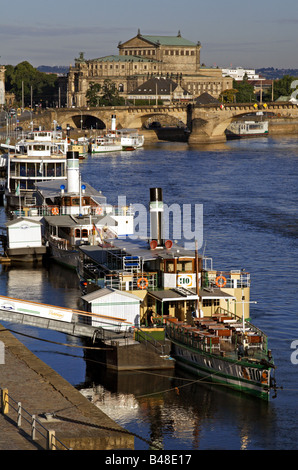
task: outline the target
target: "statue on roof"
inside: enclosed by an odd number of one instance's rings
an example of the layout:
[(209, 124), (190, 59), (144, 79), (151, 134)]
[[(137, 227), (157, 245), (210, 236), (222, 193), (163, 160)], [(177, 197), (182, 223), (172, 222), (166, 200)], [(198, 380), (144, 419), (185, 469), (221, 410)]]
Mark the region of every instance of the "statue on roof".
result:
[(80, 52), (79, 54), (79, 58), (75, 58), (75, 61), (78, 62), (85, 62), (84, 53), (85, 52)]

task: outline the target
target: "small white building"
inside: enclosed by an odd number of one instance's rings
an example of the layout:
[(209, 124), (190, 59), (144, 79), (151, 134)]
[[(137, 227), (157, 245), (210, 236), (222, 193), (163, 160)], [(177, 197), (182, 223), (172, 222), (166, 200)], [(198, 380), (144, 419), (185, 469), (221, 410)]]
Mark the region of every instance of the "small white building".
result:
[(7, 245), (6, 252), (9, 258), (15, 261), (40, 261), (43, 255), (46, 251), (46, 247), (43, 245), (42, 234), (42, 224), (38, 221), (21, 217), (13, 220), (6, 223), (7, 237)]
[(92, 317), (92, 326), (100, 327), (112, 330), (113, 329), (126, 329), (132, 327), (140, 327), (140, 304), (142, 300), (141, 298), (125, 291), (121, 291), (109, 288), (103, 288), (84, 295), (82, 298), (85, 310), (94, 314)]
[(224, 68), (222, 69), (222, 73), (223, 77), (231, 77), (235, 80), (238, 81), (242, 81), (246, 75), (248, 80), (261, 80), (261, 78), (256, 72), (254, 69), (245, 69), (241, 67), (236, 67), (238, 68)]

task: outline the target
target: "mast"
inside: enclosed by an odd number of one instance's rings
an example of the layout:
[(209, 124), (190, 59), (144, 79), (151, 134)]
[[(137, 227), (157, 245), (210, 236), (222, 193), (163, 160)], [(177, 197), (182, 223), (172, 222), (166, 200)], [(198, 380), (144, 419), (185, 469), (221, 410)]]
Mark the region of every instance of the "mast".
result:
[(197, 313), (200, 317), (201, 301), (200, 292), (199, 273), (199, 267), (198, 248), (198, 244), (196, 239), (195, 244), (195, 260), (196, 278), (196, 293), (198, 297), (197, 298), (197, 306), (196, 311), (197, 309)]

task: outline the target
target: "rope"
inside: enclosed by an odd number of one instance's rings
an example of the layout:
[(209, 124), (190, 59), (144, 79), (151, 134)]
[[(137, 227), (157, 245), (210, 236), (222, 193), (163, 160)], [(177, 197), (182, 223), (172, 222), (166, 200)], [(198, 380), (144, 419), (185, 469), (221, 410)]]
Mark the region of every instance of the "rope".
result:
[(14, 330), (6, 328), (5, 330), (0, 330), (0, 332), (6, 330), (19, 335), (31, 338), (37, 340), (53, 344), (65, 346), (73, 348), (85, 349), (98, 350), (112, 350), (112, 348), (88, 347), (90, 346), (69, 345), (71, 344), (52, 341), (40, 338), (30, 335), (23, 333), (18, 332)]

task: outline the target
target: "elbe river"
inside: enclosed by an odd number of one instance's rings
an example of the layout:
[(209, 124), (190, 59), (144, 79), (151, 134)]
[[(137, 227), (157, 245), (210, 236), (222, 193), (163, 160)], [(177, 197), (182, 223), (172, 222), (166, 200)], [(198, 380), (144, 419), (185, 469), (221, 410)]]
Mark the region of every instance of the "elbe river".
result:
[[(31, 350), (122, 426), (135, 434), (135, 450), (147, 450), (157, 445), (165, 450), (296, 450), (298, 446), (297, 412), (298, 408), (298, 368), (296, 351), (298, 342), (298, 191), (298, 137), (294, 136), (270, 137), (229, 142), (219, 145), (191, 147), (184, 143), (157, 143), (136, 151), (94, 156), (90, 156), (80, 164), (82, 179), (103, 192), (110, 203), (117, 204), (119, 195), (126, 196), (127, 202), (148, 205), (150, 187), (162, 187), (165, 205), (203, 204), (203, 243), (200, 251), (213, 258), (214, 267), (219, 270), (240, 269), (245, 268), (251, 275), (251, 302), (251, 321), (267, 334), (276, 366), (276, 379), (278, 387), (277, 397), (266, 403), (261, 400), (233, 392), (219, 386), (201, 383), (177, 369), (174, 373), (151, 371), (116, 374), (106, 373), (100, 365), (85, 358), (82, 349), (71, 346), (81, 344), (79, 340), (57, 333), (19, 325), (5, 324), (8, 328), (31, 335), (33, 338), (15, 335)], [(77, 275), (52, 263), (48, 268), (17, 268), (1, 267), (0, 282), (1, 294), (62, 306), (77, 308), (80, 294)], [(67, 344), (67, 346), (42, 342), (41, 338)], [(2, 209), (2, 224), (6, 217)]]

